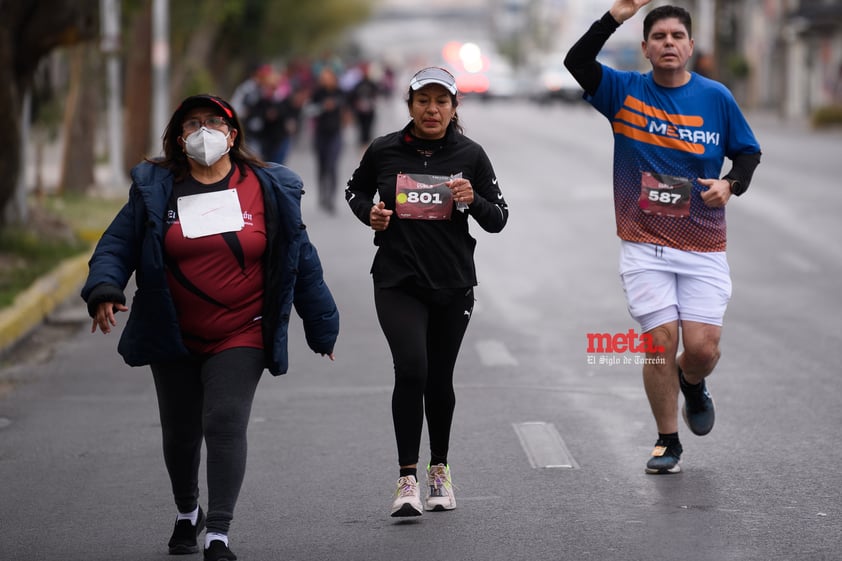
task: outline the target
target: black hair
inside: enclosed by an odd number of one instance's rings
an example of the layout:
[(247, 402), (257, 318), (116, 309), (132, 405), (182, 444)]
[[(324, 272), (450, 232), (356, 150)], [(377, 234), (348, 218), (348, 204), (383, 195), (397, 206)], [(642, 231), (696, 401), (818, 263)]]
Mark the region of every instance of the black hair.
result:
[(648, 40), (651, 29), (655, 23), (661, 20), (671, 18), (676, 18), (683, 24), (687, 31), (688, 38), (692, 38), (692, 21), (689, 12), (682, 7), (669, 5), (666, 5), (655, 8), (648, 13), (645, 18), (643, 24), (643, 36), (644, 40)]
[[(464, 134), (463, 128), (459, 121), (458, 113), (454, 110), (459, 106), (459, 100), (457, 95), (453, 94), (448, 91), (454, 111), (454, 114), (450, 122), (449, 126), (454, 128), (459, 134)], [(407, 104), (410, 110), (413, 102), (414, 94), (418, 92), (410, 87), (408, 91), (407, 100)]]
[(146, 158), (151, 162), (168, 169), (172, 172), (176, 181), (181, 181), (187, 178), (190, 172), (190, 166), (188, 158), (178, 140), (183, 135), (182, 126), (184, 117), (190, 109), (197, 107), (207, 107), (212, 109), (226, 120), (230, 129), (238, 131), (231, 148), (228, 154), (233, 163), (239, 168), (241, 176), (245, 176), (246, 166), (259, 167), (267, 167), (266, 163), (255, 154), (246, 146), (243, 128), (233, 107), (225, 100), (217, 96), (206, 94), (187, 97), (176, 109), (170, 119), (162, 136), (163, 158)]

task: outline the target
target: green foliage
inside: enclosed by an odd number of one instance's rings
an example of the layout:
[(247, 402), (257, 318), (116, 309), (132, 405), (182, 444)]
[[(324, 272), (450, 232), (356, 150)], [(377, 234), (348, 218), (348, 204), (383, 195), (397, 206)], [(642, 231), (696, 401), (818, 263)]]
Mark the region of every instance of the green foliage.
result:
[(812, 115), (812, 123), (815, 128), (822, 128), (836, 126), (842, 126), (842, 105), (830, 105), (817, 108)]
[[(172, 85), (177, 90), (172, 94), (177, 98), (199, 92), (213, 92), (224, 95), (238, 85), (255, 63), (280, 63), (299, 58), (316, 58), (328, 51), (341, 51), (345, 31), (369, 17), (375, 0), (169, 0), (169, 37), (170, 59), (178, 78)], [(150, 13), (152, 0), (123, 0), (122, 11), (124, 30), (128, 30), (140, 15)]]
[(91, 251), (91, 245), (101, 234), (122, 206), (124, 201), (75, 194), (49, 197), (31, 205), (30, 222), (25, 226), (0, 229), (0, 308), (10, 306), (18, 294), (30, 287), (37, 278), (52, 270), (65, 259)]
[(304, 2), (297, 0), (243, 0), (244, 8), (241, 18), (229, 18), (224, 25), (219, 39), (228, 53), (242, 61), (261, 61), (293, 58), (297, 56), (316, 56), (327, 50), (335, 49), (341, 41), (343, 33), (350, 27), (364, 21), (370, 14), (373, 0), (311, 0)]
[(51, 270), (63, 259), (77, 255), (90, 248), (89, 243), (78, 239), (68, 239), (64, 237), (53, 238), (31, 230), (9, 227), (0, 232), (0, 261), (3, 265), (0, 271), (0, 308), (10, 305), (18, 294), (27, 288), (40, 276)]
[(727, 58), (727, 68), (729, 75), (738, 80), (746, 79), (751, 74), (751, 67), (746, 57), (738, 53), (732, 53)]
[(96, 241), (101, 233), (110, 223), (125, 203), (126, 198), (107, 198), (71, 193), (65, 193), (58, 196), (49, 196), (42, 199), (39, 203), (44, 212), (64, 224), (78, 237), (87, 241)]
[(171, 30), (170, 39), (172, 52), (176, 54), (183, 53), (192, 35), (204, 31), (215, 31), (221, 28), (228, 22), (236, 22), (240, 25), (244, 24), (245, 6), (248, 0), (170, 0), (170, 24)]
[(173, 54), (182, 53), (192, 34), (204, 29), (219, 29), (218, 34), (215, 38), (216, 52), (223, 53), (230, 59), (251, 60), (264, 60), (317, 53), (321, 50), (333, 47), (347, 28), (363, 21), (368, 17), (375, 0), (171, 0), (170, 5), (171, 38)]
[(189, 80), (185, 85), (186, 93), (201, 92), (212, 92), (216, 90), (215, 86), (216, 82), (208, 69), (204, 67), (190, 68)]

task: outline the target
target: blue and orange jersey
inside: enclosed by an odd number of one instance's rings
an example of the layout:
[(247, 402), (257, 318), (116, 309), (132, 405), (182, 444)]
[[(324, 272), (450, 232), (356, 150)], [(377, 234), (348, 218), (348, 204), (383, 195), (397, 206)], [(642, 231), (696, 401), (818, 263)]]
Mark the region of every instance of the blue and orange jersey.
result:
[(614, 194), (617, 234), (622, 239), (702, 252), (724, 251), (726, 247), (725, 208), (711, 208), (705, 205), (700, 195), (705, 188), (697, 179), (715, 179), (721, 177), (724, 159), (743, 153), (758, 153), (761, 147), (729, 90), (721, 84), (693, 73), (687, 84), (674, 88), (662, 87), (655, 83), (651, 73), (625, 72), (603, 66), (602, 79), (594, 95), (585, 98), (611, 122), (614, 138)]

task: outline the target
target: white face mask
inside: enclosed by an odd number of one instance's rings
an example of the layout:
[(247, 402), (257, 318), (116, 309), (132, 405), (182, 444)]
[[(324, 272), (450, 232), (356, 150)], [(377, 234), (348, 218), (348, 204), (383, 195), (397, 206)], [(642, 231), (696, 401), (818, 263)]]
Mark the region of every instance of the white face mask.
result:
[(185, 140), (185, 151), (188, 157), (192, 158), (202, 165), (209, 167), (216, 163), (222, 156), (229, 152), (228, 139), (230, 134), (224, 134), (220, 131), (203, 127), (198, 130), (190, 134)]

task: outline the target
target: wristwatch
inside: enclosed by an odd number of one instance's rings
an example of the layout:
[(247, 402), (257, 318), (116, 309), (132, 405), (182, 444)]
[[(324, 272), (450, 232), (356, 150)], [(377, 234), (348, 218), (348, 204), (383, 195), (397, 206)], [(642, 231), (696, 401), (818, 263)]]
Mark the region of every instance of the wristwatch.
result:
[(723, 178), (728, 181), (731, 193), (735, 195), (739, 195), (741, 185), (739, 181), (735, 179), (729, 178)]

